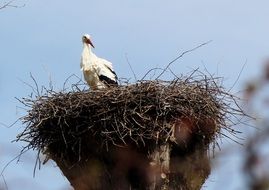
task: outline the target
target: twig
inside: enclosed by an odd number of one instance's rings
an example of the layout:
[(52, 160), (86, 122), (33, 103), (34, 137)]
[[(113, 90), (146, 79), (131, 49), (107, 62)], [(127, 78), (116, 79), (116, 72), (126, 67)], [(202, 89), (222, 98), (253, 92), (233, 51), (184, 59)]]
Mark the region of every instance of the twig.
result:
[(243, 66), (240, 71), (240, 72), (237, 77), (237, 78), (230, 89), (227, 91), (230, 92), (232, 90), (238, 81), (247, 63), (247, 60), (246, 60)]
[(22, 119), (23, 118), (18, 118), (18, 119), (9, 125), (5, 124), (1, 122), (0, 121), (0, 125), (5, 126), (3, 127), (9, 128), (13, 127), (16, 123)]
[(151, 69), (148, 71), (146, 73), (142, 78), (143, 79), (138, 80), (141, 81), (145, 80), (145, 79), (149, 73), (151, 73), (153, 70), (155, 72), (157, 70), (163, 70), (161, 71), (165, 70), (161, 68), (155, 68)]
[(30, 71), (30, 76), (33, 81), (35, 85), (35, 87), (37, 94), (38, 97), (41, 95), (39, 89), (39, 87), (36, 80), (33, 76), (31, 72)]
[(0, 174), (2, 177), (4, 173), (4, 172), (6, 169), (11, 163), (19, 158), (21, 158), (19, 157), (30, 149), (23, 149), (20, 153), (20, 154), (15, 157), (6, 164), (3, 168)]
[(15, 1), (14, 0), (10, 0), (12, 1), (7, 2), (4, 4), (0, 6), (0, 9), (3, 9), (8, 7), (17, 8), (21, 8), (25, 6), (25, 4), (24, 4), (20, 6), (11, 4)]
[(1, 175), (5, 186), (5, 190), (8, 190), (7, 182), (6, 181), (4, 175)]
[(126, 52), (125, 57), (127, 62), (133, 75), (135, 79), (136, 82), (137, 80), (137, 78), (135, 73), (130, 63)]
[(166, 71), (169, 67), (169, 66), (180, 58), (184, 56), (186, 54), (196, 50), (197, 49), (210, 43), (211, 42), (213, 41), (211, 40), (207, 42), (201, 44), (196, 47), (189, 50), (185, 51), (173, 60), (170, 62), (168, 64), (158, 76), (156, 79), (156, 80), (160, 78)]
[(38, 169), (40, 169), (41, 165), (41, 161), (39, 155), (40, 157), (41, 150), (39, 149), (37, 154), (36, 157), (35, 165), (34, 166), (33, 177), (35, 177), (36, 169), (38, 165)]

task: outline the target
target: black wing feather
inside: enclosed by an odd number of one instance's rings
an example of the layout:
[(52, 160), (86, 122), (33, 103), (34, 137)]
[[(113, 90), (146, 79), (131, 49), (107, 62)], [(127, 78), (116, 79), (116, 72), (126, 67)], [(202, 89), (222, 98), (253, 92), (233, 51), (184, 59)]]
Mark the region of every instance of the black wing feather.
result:
[(113, 85), (118, 85), (117, 81), (115, 81), (111, 79), (106, 76), (102, 75), (98, 76), (100, 81), (106, 83), (104, 84)]
[[(117, 80), (118, 78), (116, 73), (114, 72), (116, 71), (114, 71), (109, 67), (106, 65), (104, 65), (109, 71), (115, 75), (115, 79)], [(115, 81), (114, 80), (114, 82), (115, 82)], [(117, 83), (118, 82), (116, 82), (116, 83)]]

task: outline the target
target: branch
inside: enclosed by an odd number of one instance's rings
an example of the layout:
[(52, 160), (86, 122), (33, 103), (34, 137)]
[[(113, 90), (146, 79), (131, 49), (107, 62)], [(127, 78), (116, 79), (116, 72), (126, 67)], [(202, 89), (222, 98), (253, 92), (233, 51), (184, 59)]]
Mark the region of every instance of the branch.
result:
[(200, 45), (193, 48), (189, 50), (185, 51), (173, 60), (170, 62), (168, 64), (158, 76), (156, 79), (156, 80), (160, 78), (164, 73), (169, 68), (171, 64), (178, 60), (178, 59), (182, 57), (186, 54), (196, 50), (197, 49), (210, 43), (212, 40), (209, 41), (201, 44)]

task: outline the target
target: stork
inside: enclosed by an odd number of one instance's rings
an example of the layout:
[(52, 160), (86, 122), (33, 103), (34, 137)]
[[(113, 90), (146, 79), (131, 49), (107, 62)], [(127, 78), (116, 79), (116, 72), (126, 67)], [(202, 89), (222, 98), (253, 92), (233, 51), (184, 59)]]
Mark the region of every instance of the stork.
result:
[(80, 66), (84, 76), (84, 78), (91, 89), (101, 89), (106, 88), (112, 85), (117, 85), (117, 76), (114, 70), (113, 71), (112, 63), (104, 59), (98, 57), (92, 52), (92, 48), (94, 48), (94, 46), (91, 40), (90, 35), (86, 34), (82, 36), (83, 48)]

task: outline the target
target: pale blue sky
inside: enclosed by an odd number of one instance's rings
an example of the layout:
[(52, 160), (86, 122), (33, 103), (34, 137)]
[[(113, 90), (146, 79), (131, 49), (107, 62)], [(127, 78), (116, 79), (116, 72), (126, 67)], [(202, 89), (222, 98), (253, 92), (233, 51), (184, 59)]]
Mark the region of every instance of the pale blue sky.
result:
[[(246, 0), (205, 0), (201, 1), (195, 0), (151, 0), (143, 1), (121, 0), (108, 1), (102, 0), (95, 1), (83, 0), (77, 1), (51, 0), (43, 1), (17, 0), (15, 4), (25, 4), (25, 6), (17, 9), (11, 8), (0, 10), (0, 111), (0, 123), (10, 124), (25, 112), (15, 107), (20, 105), (14, 97), (24, 97), (31, 93), (31, 89), (20, 81), (30, 82), (30, 71), (40, 84), (48, 85), (50, 76), (55, 87), (61, 88), (65, 79), (72, 74), (81, 75), (79, 64), (82, 47), (81, 35), (85, 33), (91, 34), (95, 48), (95, 54), (111, 61), (119, 77), (134, 78), (125, 59), (125, 53), (139, 79), (150, 69), (154, 67), (165, 67), (168, 62), (184, 51), (192, 48), (205, 41), (214, 40), (209, 44), (187, 55), (175, 63), (171, 67), (175, 73), (180, 74), (188, 72), (193, 68), (206, 68), (211, 73), (225, 78), (225, 87), (231, 87), (247, 59), (247, 63), (234, 91), (238, 91), (245, 80), (255, 75), (260, 69), (261, 62), (269, 55), (269, 45), (268, 40), (269, 28), (268, 24), (269, 2), (265, 0), (254, 1)], [(21, 162), (17, 164), (13, 164), (6, 170), (5, 175), (10, 190), (22, 189), (14, 184), (14, 179), (27, 179), (30, 185), (34, 184), (39, 185), (44, 189), (57, 190), (67, 183), (58, 171), (52, 167), (43, 166), (41, 171), (37, 171), (36, 177), (32, 179), (32, 169), (35, 165), (32, 157), (32, 163)], [(9, 144), (23, 128), (19, 122), (12, 128), (1, 127), (0, 139), (0, 169), (16, 153), (10, 154), (10, 149), (19, 152), (21, 144)], [(206, 189), (213, 189), (221, 184), (221, 177), (217, 177), (218, 169), (208, 181)], [(229, 180), (230, 189), (236, 189), (241, 184), (234, 182), (235, 176)]]

